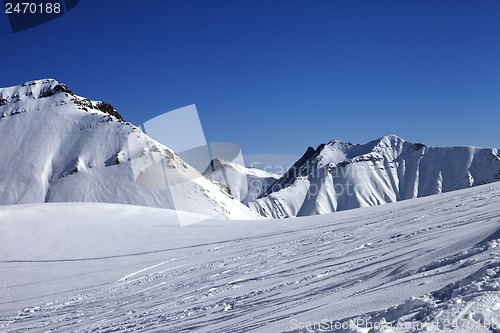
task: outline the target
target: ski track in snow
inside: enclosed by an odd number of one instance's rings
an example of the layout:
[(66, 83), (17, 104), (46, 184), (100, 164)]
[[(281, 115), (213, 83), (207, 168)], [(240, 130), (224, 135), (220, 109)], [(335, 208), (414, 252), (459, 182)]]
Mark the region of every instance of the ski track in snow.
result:
[[(337, 320), (365, 315), (375, 319), (394, 320), (428, 309), (427, 320), (437, 314), (446, 315), (444, 302), (462, 303), (451, 317), (455, 318), (474, 312), (472, 308), (487, 304), (487, 309), (500, 309), (500, 290), (490, 286), (499, 285), (499, 274), (490, 274), (489, 289), (472, 291), (464, 287), (469, 300), (480, 300), (476, 302), (456, 302), (458, 296), (443, 291), (449, 283), (464, 281), (488, 268), (497, 273), (500, 259), (500, 241), (500, 183), (495, 183), (466, 190), (393, 204), (319, 216), (277, 221), (226, 222), (214, 225), (225, 229), (220, 235), (197, 233), (199, 226), (169, 230), (174, 238), (181, 234), (191, 236), (198, 244), (186, 245), (181, 241), (157, 251), (140, 251), (130, 254), (59, 259), (55, 258), (26, 260), (22, 252), (0, 257), (0, 332), (129, 332), (138, 331), (165, 332), (306, 332), (290, 326), (290, 320), (306, 321)], [(50, 292), (34, 297), (21, 297), (23, 287), (55, 285)], [(11, 272), (22, 272), (28, 268), (33, 275), (24, 283), (16, 284)], [(57, 275), (45, 281), (36, 271), (48, 268)], [(430, 311), (422, 297), (433, 292), (434, 312)], [(83, 262), (87, 265), (83, 273), (71, 275), (72, 269)], [(85, 279), (90, 276), (89, 283), (72, 287), (72, 281)], [(368, 332), (360, 329), (344, 332)], [(420, 297), (419, 303), (410, 297)]]

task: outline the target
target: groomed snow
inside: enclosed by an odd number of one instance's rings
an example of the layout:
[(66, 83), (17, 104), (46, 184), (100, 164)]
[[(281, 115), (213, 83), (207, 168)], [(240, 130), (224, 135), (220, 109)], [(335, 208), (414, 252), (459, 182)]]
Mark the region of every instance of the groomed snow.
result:
[[(390, 204), (310, 217), (277, 220), (239, 221), (213, 220), (184, 227), (179, 227), (177, 214), (183, 214), (183, 220), (197, 216), (162, 209), (114, 204), (76, 203), (35, 204), (0, 207), (0, 332), (113, 332), (305, 332), (308, 324), (354, 320), (367, 317), (375, 323), (412, 322), (428, 323), (428, 331), (442, 332), (439, 327), (430, 325), (440, 319), (455, 320), (467, 318), (490, 323), (499, 321), (500, 287), (500, 182), (464, 190)], [(353, 327), (343, 332), (369, 332), (365, 327)], [(406, 332), (410, 330), (382, 328), (378, 332)], [(480, 326), (462, 332), (487, 332)], [(455, 328), (447, 332), (460, 332)]]

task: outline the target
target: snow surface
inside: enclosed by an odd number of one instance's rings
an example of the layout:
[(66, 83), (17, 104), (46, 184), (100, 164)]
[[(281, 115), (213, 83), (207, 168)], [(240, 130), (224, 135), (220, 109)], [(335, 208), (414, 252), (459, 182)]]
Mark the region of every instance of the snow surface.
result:
[[(314, 329), (316, 323), (357, 322), (363, 317), (379, 327), (371, 332), (499, 332), (485, 327), (500, 320), (500, 182), (468, 189), (390, 204), (315, 216), (272, 221), (266, 220), (242, 221), (212, 220), (185, 227), (178, 226), (176, 214), (197, 220), (196, 215), (154, 208), (114, 204), (74, 203), (31, 204), (0, 207), (0, 332), (113, 332), (305, 332), (307, 326)], [(397, 324), (426, 324), (426, 329), (414, 330), (382, 327)], [(340, 332), (369, 332), (366, 327), (359, 325)], [(477, 326), (460, 330), (463, 322)]]
[(169, 148), (148, 137), (137, 127), (99, 109), (100, 102), (92, 101), (76, 95), (53, 78), (28, 82), (19, 86), (0, 89), (0, 137), (2, 157), (0, 164), (0, 205), (53, 202), (101, 202), (130, 204), (189, 211), (213, 217), (250, 218), (255, 219), (258, 215), (223, 191), (219, 187), (181, 159)]
[(321, 145), (315, 150), (310, 147), (299, 161), (258, 199), (248, 203), (250, 207), (265, 217), (280, 218), (315, 215), (356, 208), (383, 204), (462, 189), (493, 182), (500, 180), (500, 157), (498, 148), (454, 147), (428, 147), (422, 144), (410, 143), (394, 135), (389, 135), (363, 145), (353, 145), (347, 142), (335, 141)]

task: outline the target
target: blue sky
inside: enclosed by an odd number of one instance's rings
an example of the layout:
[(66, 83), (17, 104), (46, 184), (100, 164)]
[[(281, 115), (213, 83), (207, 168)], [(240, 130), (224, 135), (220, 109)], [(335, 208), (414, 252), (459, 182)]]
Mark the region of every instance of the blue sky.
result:
[(239, 143), (248, 159), (273, 157), (286, 164), (299, 157), (307, 148), (334, 139), (363, 143), (387, 134), (396, 134), (410, 141), (436, 145), (467, 145), (500, 147), (500, 0), (463, 1), (459, 0), (327, 1), (233, 1), (148, 0), (140, 1), (105, 0), (83, 0), (70, 12), (58, 19), (25, 32), (11, 33), (5, 14), (0, 14), (0, 35), (2, 40), (0, 86), (10, 86), (34, 79), (52, 77), (66, 84), (79, 95), (109, 102), (129, 121), (139, 124), (166, 111), (194, 103), (198, 109), (207, 139), (211, 141), (228, 141)]

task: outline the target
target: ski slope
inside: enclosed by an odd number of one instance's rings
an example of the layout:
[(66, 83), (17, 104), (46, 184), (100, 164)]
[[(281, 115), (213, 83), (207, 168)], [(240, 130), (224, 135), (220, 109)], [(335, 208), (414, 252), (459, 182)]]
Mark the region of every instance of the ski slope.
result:
[[(373, 322), (389, 324), (393, 321), (427, 323), (430, 331), (445, 332), (446, 328), (431, 325), (436, 318), (473, 318), (499, 322), (500, 284), (500, 182), (468, 189), (390, 204), (310, 217), (276, 220), (235, 221), (213, 220), (184, 227), (179, 227), (177, 214), (198, 219), (192, 214), (160, 209), (116, 204), (72, 203), (32, 204), (0, 207), (0, 332), (305, 332), (308, 323), (372, 318)], [(343, 332), (369, 332), (360, 326)], [(497, 332), (479, 327), (466, 332)], [(377, 332), (401, 332), (405, 331), (381, 329)]]

